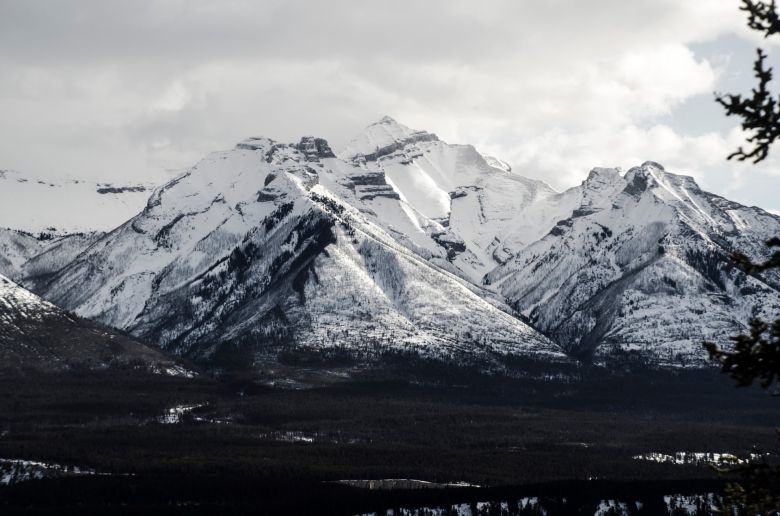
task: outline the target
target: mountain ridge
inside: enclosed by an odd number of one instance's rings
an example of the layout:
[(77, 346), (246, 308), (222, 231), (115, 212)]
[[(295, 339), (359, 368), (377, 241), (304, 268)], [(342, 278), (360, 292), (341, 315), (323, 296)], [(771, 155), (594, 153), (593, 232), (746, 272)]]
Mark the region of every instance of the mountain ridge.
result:
[(307, 136), (289, 145), (261, 137), (246, 138), (230, 150), (215, 152), (176, 178), (154, 190), (140, 213), (110, 232), (69, 247), (69, 253), (51, 251), (43, 258), (32, 252), (15, 259), (16, 276), (50, 300), (80, 314), (158, 342), (163, 348), (208, 362), (230, 347), (252, 362), (288, 349), (343, 349), (377, 355), (388, 351), (477, 363), (501, 371), (508, 356), (564, 363), (573, 359), (602, 363), (616, 358), (665, 367), (702, 367), (708, 363), (700, 339), (727, 342), (727, 336), (743, 330), (748, 318), (780, 307), (779, 281), (774, 276), (748, 277), (729, 264), (730, 253), (739, 250), (757, 259), (766, 254), (760, 243), (780, 231), (780, 217), (702, 191), (691, 177), (671, 173), (652, 160), (627, 170), (594, 167), (582, 183), (559, 193), (542, 181), (525, 178), (502, 162), (480, 154), (473, 146), (448, 144), (429, 132), (411, 129), (385, 116), (335, 153), (325, 139)]
[[(365, 170), (338, 160), (322, 146), (313, 154), (307, 137), (298, 144), (279, 144), (268, 139), (254, 138), (239, 143), (233, 150), (214, 153), (184, 174), (155, 190), (143, 212), (93, 244), (42, 288), (46, 297), (83, 315), (158, 342), (164, 348), (206, 361), (228, 343), (244, 343), (258, 355), (291, 346), (320, 348), (338, 346), (353, 350), (373, 346), (375, 355), (385, 350), (483, 359), (492, 363), (508, 353), (541, 355), (555, 361), (569, 361), (557, 346), (510, 314), (511, 310), (498, 300), (475, 294), (481, 287), (467, 284), (402, 246), (359, 208), (398, 199), (374, 195), (360, 197), (363, 186), (381, 186), (379, 178), (365, 179)], [(358, 208), (331, 196), (331, 189), (349, 198)], [(478, 330), (489, 329), (492, 334), (475, 337)]]
[(27, 372), (31, 371), (52, 372), (115, 369), (134, 369), (177, 376), (189, 376), (193, 374), (159, 351), (123, 335), (117, 334), (92, 322), (80, 319), (43, 300), (0, 274), (0, 353), (3, 371)]

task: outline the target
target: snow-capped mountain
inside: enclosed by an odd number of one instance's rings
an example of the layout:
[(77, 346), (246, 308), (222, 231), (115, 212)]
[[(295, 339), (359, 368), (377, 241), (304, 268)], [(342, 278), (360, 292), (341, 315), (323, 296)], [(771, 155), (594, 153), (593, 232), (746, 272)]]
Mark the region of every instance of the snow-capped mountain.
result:
[[(507, 259), (511, 249), (516, 249), (541, 237), (544, 233), (541, 227), (550, 226), (568, 211), (568, 207), (560, 208), (554, 203), (536, 202), (555, 198), (556, 192), (544, 182), (525, 178), (510, 172), (511, 168), (491, 157), (492, 166), (473, 146), (446, 144), (430, 133), (412, 130), (386, 117), (370, 126), (340, 153), (344, 160), (368, 171), (379, 181), (388, 194), (382, 202), (368, 210), (376, 214), (374, 220), (403, 241), (429, 251), (437, 264), (454, 269), (474, 283), (480, 283), (482, 276)], [(536, 210), (528, 209), (533, 204)]]
[(0, 169), (0, 227), (24, 231), (36, 235), (41, 233), (60, 235), (74, 233), (108, 232), (138, 213), (142, 209), (155, 184), (125, 184), (121, 185), (80, 180), (52, 181), (33, 177), (14, 171)]
[(738, 250), (756, 259), (766, 259), (769, 250), (762, 243), (780, 233), (780, 219), (760, 209), (746, 207), (701, 190), (691, 177), (672, 174), (656, 163), (648, 162), (621, 175), (616, 169), (594, 169), (581, 185), (559, 195), (577, 204), (569, 216), (560, 220), (544, 237), (519, 250), (515, 257), (488, 274), (485, 278), (540, 329), (576, 357), (598, 359), (628, 355), (670, 366), (700, 365), (706, 360), (700, 343), (705, 340), (727, 343), (727, 337), (743, 332), (750, 317), (773, 318), (780, 310), (780, 275), (748, 276), (735, 267), (730, 257)]
[(109, 367), (136, 367), (174, 374), (186, 374), (184, 370), (160, 352), (128, 338), (114, 333), (91, 322), (74, 317), (19, 286), (7, 278), (0, 276), (0, 370), (28, 370), (61, 371), (77, 368), (103, 369)]
[(594, 169), (581, 185), (558, 193), (544, 182), (523, 177), (499, 160), (481, 155), (473, 146), (445, 144), (433, 133), (411, 129), (387, 117), (367, 128), (336, 155), (323, 138), (305, 137), (295, 144), (281, 144), (265, 138), (249, 138), (230, 150), (213, 153), (184, 174), (155, 190), (141, 212), (107, 234), (87, 235), (26, 253), (33, 243), (0, 237), (1, 252), (20, 281), (60, 306), (155, 342), (175, 352), (214, 362), (238, 355), (251, 362), (292, 349), (343, 349), (366, 354), (405, 353), (497, 365), (510, 356), (561, 362), (573, 357), (588, 361), (627, 357), (663, 366), (704, 366), (703, 339), (725, 343), (754, 316), (780, 309), (779, 277), (749, 277), (734, 268), (729, 255), (737, 250), (757, 258), (767, 255), (762, 243), (780, 232), (780, 218), (757, 208), (748, 208), (702, 191), (690, 177), (674, 175), (651, 161), (624, 174), (614, 169)]
[(138, 213), (145, 205), (155, 185), (147, 184), (119, 185), (78, 180), (53, 181), (40, 179), (9, 170), (0, 170), (0, 274), (17, 281), (24, 277), (26, 285), (34, 287), (34, 278), (39, 280), (58, 270), (106, 232), (113, 229)]
[[(640, 361), (670, 366), (707, 364), (701, 341), (711, 339), (727, 345), (729, 336), (742, 332), (751, 316), (773, 316), (780, 305), (780, 278), (771, 274), (750, 278), (734, 267), (730, 257), (737, 250), (758, 259), (768, 254), (764, 241), (780, 232), (780, 218), (757, 208), (746, 207), (702, 191), (690, 177), (675, 175), (650, 161), (624, 175), (614, 169), (594, 169), (583, 185), (558, 193), (544, 183), (523, 178), (494, 158), (481, 156), (473, 147), (446, 144), (427, 132), (413, 131), (387, 117), (370, 127), (341, 153), (345, 158), (367, 169), (383, 172), (406, 208), (427, 231), (438, 244), (450, 246), (447, 258), (463, 277), (490, 287), (530, 318), (531, 323), (574, 356), (587, 360), (633, 355)], [(388, 220), (382, 211), (377, 223)]]
[(69, 263), (79, 254), (105, 233), (100, 232), (72, 233), (62, 235), (44, 232), (38, 234), (12, 229), (0, 228), (0, 273), (15, 281), (19, 281), (24, 278), (25, 285), (34, 290), (37, 283), (46, 279), (61, 268)]
[(143, 212), (97, 241), (40, 288), (46, 298), (77, 313), (159, 343), (162, 347), (197, 358), (215, 360), (233, 351), (261, 356), (278, 353), (292, 346), (309, 349), (342, 348), (371, 355), (389, 352), (496, 363), (511, 355), (561, 362), (569, 361), (559, 347), (521, 321), (496, 296), (432, 263), (436, 251), (438, 260), (447, 263), (448, 246), (438, 244), (416, 221), (418, 216), (385, 179), (384, 173), (337, 159), (324, 140), (306, 137), (296, 144), (280, 144), (265, 138), (249, 138), (228, 151), (213, 153), (181, 176), (154, 191)]

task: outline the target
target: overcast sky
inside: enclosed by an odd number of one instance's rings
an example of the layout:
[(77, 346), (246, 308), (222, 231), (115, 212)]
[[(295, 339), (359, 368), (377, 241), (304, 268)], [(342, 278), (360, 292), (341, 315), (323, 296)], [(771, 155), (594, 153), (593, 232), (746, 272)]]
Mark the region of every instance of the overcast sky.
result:
[[(632, 166), (650, 159), (663, 163), (668, 170), (693, 175), (704, 188), (744, 203), (780, 211), (780, 144), (770, 161), (759, 167), (726, 162), (724, 157), (741, 142), (736, 120), (727, 118), (713, 100), (713, 91), (747, 92), (752, 85), (751, 66), (756, 44), (769, 44), (747, 30), (736, 0), (416, 0), (116, 1), (0, 0), (0, 167), (49, 178), (80, 177), (112, 181), (161, 181), (213, 150), (229, 148), (248, 135), (265, 135), (281, 141), (296, 141), (304, 133), (326, 137), (336, 149), (365, 126), (387, 114), (412, 127), (429, 130), (450, 143), (469, 143), (512, 164), (516, 171), (563, 188), (579, 183), (593, 166)], [(768, 47), (773, 58), (780, 48)]]

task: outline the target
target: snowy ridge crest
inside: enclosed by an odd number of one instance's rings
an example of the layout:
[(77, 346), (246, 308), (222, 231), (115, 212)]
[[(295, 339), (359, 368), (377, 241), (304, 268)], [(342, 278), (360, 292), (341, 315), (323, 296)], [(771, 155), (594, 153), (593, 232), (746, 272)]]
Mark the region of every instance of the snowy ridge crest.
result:
[(352, 139), (340, 155), (351, 161), (360, 163), (375, 161), (392, 154), (413, 143), (439, 141), (435, 134), (422, 131), (413, 130), (408, 127), (397, 122), (389, 116), (385, 116), (377, 122), (367, 127), (363, 133)]

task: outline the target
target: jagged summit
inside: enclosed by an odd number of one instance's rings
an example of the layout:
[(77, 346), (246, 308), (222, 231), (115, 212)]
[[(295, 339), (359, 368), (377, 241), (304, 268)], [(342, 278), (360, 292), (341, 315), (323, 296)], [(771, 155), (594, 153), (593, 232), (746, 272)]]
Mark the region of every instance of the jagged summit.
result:
[(272, 159), (271, 154), (281, 149), (290, 148), (300, 151), (305, 157), (307, 161), (318, 161), (323, 158), (334, 158), (336, 157), (326, 139), (312, 136), (303, 136), (298, 143), (292, 144), (281, 144), (272, 139), (259, 136), (244, 139), (236, 145), (236, 149), (254, 151), (266, 151), (269, 162)]
[(376, 125), (380, 124), (387, 125), (398, 125), (397, 121), (393, 118), (387, 115), (385, 115), (378, 121), (370, 125)]
[(617, 188), (624, 188), (625, 181), (620, 168), (613, 168), (597, 167), (590, 170), (586, 179), (582, 182), (580, 186), (569, 190), (572, 192), (578, 192), (582, 199), (579, 201), (586, 204), (593, 204), (597, 199), (609, 194), (613, 190)]
[(626, 174), (626, 179), (628, 183), (634, 181), (638, 178), (652, 186), (667, 189), (674, 195), (685, 194), (681, 189), (695, 191), (699, 191), (700, 187), (693, 177), (686, 175), (669, 172), (659, 163), (652, 161), (647, 161), (638, 167), (632, 167)]
[(316, 138), (312, 136), (304, 136), (296, 146), (297, 149), (303, 153), (308, 161), (318, 161), (323, 158), (334, 158), (336, 157), (334, 153), (326, 140), (322, 138)]
[(613, 181), (617, 180), (621, 177), (622, 173), (621, 168), (598, 167), (593, 167), (590, 171), (587, 177), (582, 184), (584, 184), (590, 181), (598, 180), (603, 181)]
[(662, 171), (666, 171), (665, 170), (664, 166), (657, 162), (648, 160), (648, 161), (643, 162), (640, 168), (646, 169), (651, 168)]
[(701, 190), (693, 177), (667, 171), (660, 163), (653, 161), (645, 161), (640, 165), (629, 168), (624, 174), (620, 168), (594, 167), (581, 185), (583, 191), (594, 190), (602, 190), (610, 185), (619, 185), (627, 195), (637, 197), (647, 192), (651, 192), (656, 196), (670, 202), (685, 200), (690, 192), (697, 192)]
[(700, 189), (699, 185), (692, 176), (676, 173), (666, 170), (663, 165), (655, 161), (644, 161), (641, 165), (629, 168), (625, 175), (626, 182), (630, 182), (637, 176), (655, 180), (660, 185), (665, 185), (684, 186), (696, 190)]
[(744, 331), (750, 317), (780, 310), (780, 278), (776, 273), (759, 277), (747, 276), (735, 267), (730, 257), (735, 251), (743, 252), (757, 260), (766, 259), (767, 250), (761, 243), (780, 232), (780, 219), (762, 210), (731, 203), (701, 190), (691, 177), (670, 173), (656, 162), (646, 162), (620, 176), (618, 169), (594, 169), (584, 183), (553, 198), (557, 202), (543, 201), (541, 206), (559, 205), (570, 214), (562, 216), (548, 233), (518, 251), (511, 259), (486, 275), (486, 281), (497, 288), (540, 329), (572, 353), (584, 359), (604, 360), (617, 356), (632, 357), (671, 367), (702, 366), (707, 362), (700, 342), (707, 340), (728, 343), (728, 336)]
[(398, 122), (389, 116), (385, 116), (377, 122), (366, 127), (364, 131), (351, 140), (339, 155), (348, 160), (366, 162), (375, 161), (401, 149), (406, 145), (418, 142), (433, 141), (438, 141), (438, 137), (434, 134), (426, 131), (414, 130)]

